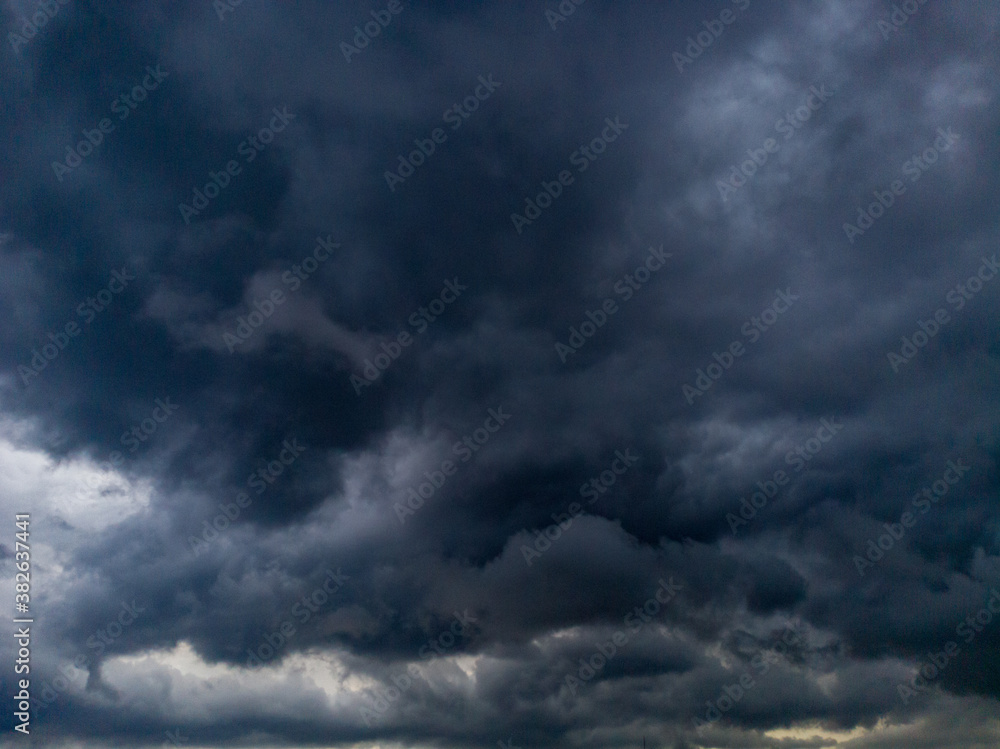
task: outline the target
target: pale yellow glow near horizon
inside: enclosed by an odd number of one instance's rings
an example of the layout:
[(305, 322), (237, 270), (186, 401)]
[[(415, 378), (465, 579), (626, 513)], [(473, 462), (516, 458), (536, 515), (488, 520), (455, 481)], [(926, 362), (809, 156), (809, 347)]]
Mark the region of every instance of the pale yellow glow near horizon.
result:
[(850, 731), (837, 731), (809, 726), (796, 727), (788, 729), (776, 729), (763, 733), (768, 737), (778, 739), (806, 740), (816, 738), (826, 739), (831, 742), (828, 746), (835, 746), (839, 743), (848, 741), (870, 735), (881, 733), (883, 729), (882, 721), (873, 729), (866, 729), (858, 726)]

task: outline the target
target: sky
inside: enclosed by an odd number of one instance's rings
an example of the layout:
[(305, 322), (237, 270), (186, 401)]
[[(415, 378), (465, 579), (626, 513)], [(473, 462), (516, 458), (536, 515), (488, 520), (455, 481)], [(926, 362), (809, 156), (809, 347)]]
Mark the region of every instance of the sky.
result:
[(999, 17), (996, 3), (860, 0), (669, 2), (364, 2), (3, 0), (0, 12), (0, 400), (0, 594), (12, 607), (0, 646), (0, 746), (87, 749), (160, 747), (506, 749), (737, 749), (974, 749), (1000, 746), (1000, 229), (995, 196), (1000, 188)]

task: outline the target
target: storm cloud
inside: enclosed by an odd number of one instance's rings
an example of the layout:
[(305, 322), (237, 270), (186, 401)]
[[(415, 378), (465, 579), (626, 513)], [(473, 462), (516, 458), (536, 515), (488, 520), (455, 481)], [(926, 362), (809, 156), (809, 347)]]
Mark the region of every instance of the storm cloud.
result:
[(5, 0), (0, 60), (0, 494), (4, 599), (15, 602), (16, 513), (30, 514), (31, 734), (16, 737), (16, 638), (0, 642), (3, 743), (61, 747), (628, 747), (948, 747), (995, 747), (1000, 741), (1000, 344), (998, 16), (991, 2), (842, 0), (679, 2), (333, 3)]

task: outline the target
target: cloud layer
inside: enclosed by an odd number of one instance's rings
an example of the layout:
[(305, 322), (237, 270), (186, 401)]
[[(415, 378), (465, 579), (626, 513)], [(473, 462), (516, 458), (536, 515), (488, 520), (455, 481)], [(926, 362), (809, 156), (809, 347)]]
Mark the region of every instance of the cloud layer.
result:
[[(531, 746), (810, 747), (992, 747), (1000, 740), (1000, 620), (998, 227), (997, 15), (989, 3), (835, 1), (682, 3), (357, 3), (15, 2), (4, 3), (0, 175), (0, 508), (32, 514), (32, 736), (46, 746)], [(6, 596), (14, 600), (14, 527), (3, 546)], [(6, 637), (3, 664), (17, 658)]]

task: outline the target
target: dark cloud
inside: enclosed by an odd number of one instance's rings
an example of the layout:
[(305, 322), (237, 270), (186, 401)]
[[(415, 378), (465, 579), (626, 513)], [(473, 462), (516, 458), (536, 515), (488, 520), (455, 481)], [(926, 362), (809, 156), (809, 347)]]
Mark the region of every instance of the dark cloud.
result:
[[(387, 743), (426, 746), (658, 746), (995, 746), (1000, 623), (988, 608), (999, 585), (997, 327), (997, 20), (988, 3), (803, 2), (787, 8), (743, 0), (713, 4), (357, 4), (36, 2), (8, 0), (0, 14), (8, 39), (2, 48), (0, 190), (0, 495), (8, 512), (32, 512), (33, 737), (46, 746), (322, 746)], [(960, 650), (912, 697), (904, 689), (952, 640)], [(13, 597), (14, 535), (0, 543)], [(649, 604), (667, 580), (682, 587), (667, 603)], [(969, 469), (947, 483), (949, 460)]]

